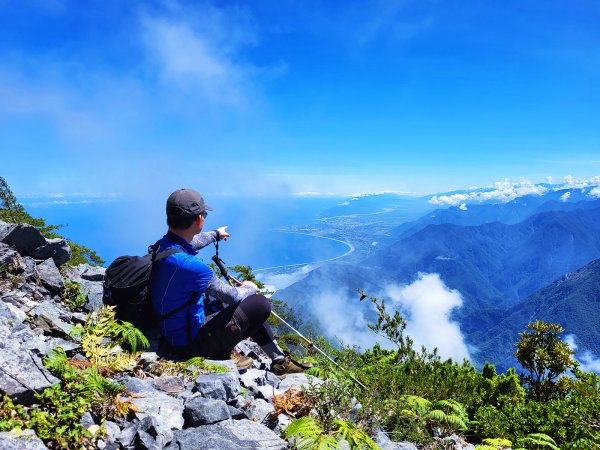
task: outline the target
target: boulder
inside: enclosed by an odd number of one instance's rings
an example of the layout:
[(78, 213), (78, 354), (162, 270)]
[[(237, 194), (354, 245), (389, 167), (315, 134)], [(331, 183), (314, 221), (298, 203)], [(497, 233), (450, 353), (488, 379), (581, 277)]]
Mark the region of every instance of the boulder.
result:
[(80, 287), (83, 293), (86, 297), (87, 301), (84, 307), (85, 310), (90, 312), (95, 310), (99, 310), (103, 305), (103, 286), (101, 282), (96, 281), (92, 281), (85, 279), (81, 279), (80, 283)]
[(0, 242), (0, 268), (12, 266), (12, 267), (16, 267), (21, 264), (19, 264), (20, 257), (19, 253), (8, 245)]
[(40, 231), (28, 224), (7, 224), (3, 222), (0, 228), (0, 242), (1, 242), (10, 246), (16, 250), (22, 255), (27, 256), (33, 256), (32, 254), (34, 250), (46, 244), (46, 240)]
[(258, 423), (264, 423), (266, 419), (274, 410), (273, 404), (266, 401), (262, 399), (256, 398), (249, 409), (248, 414), (252, 420)]
[(7, 395), (19, 403), (28, 405), (32, 403), (34, 399), (34, 394), (59, 382), (60, 381), (44, 368), (40, 358), (29, 352), (19, 340), (12, 338), (10, 332), (6, 332), (6, 325), (0, 321), (0, 329), (4, 327), (4, 330), (0, 330), (0, 334), (3, 338), (0, 341), (0, 393)]
[(65, 263), (71, 259), (72, 255), (71, 247), (65, 239), (59, 238), (53, 239), (45, 239), (45, 244), (38, 247), (33, 250), (30, 255), (37, 259), (45, 260), (49, 258), (53, 259), (55, 264), (59, 266)]
[(160, 450), (173, 439), (173, 431), (160, 422), (156, 417), (151, 416), (147, 416), (140, 421), (136, 434), (137, 440), (136, 449), (145, 450)]
[(195, 427), (203, 425), (208, 425), (230, 419), (231, 415), (227, 404), (223, 401), (198, 396), (186, 402), (184, 411), (187, 427)]
[(23, 270), (23, 275), (26, 280), (31, 280), (38, 281), (38, 276), (36, 262), (31, 256), (26, 256), (21, 258), (21, 267)]
[(49, 291), (54, 292), (61, 292), (64, 288), (64, 283), (63, 279), (52, 258), (50, 258), (37, 265), (36, 269), (40, 280), (44, 287), (46, 287)]
[(117, 439), (121, 431), (119, 426), (115, 422), (109, 421), (108, 420), (103, 423), (103, 425), (105, 432), (105, 438), (109, 443), (116, 442)]
[(33, 312), (35, 316), (34, 322), (43, 329), (50, 334), (58, 334), (64, 337), (68, 337), (73, 325), (69, 323), (70, 319), (70, 314), (58, 307), (56, 303), (50, 300), (46, 300), (38, 306), (34, 308)]
[(196, 378), (195, 385), (195, 389), (201, 393), (205, 397), (226, 401), (234, 398), (241, 392), (241, 388), (237, 372), (230, 372), (226, 373), (221, 373), (205, 375), (201, 375)]
[(151, 382), (155, 388), (168, 394), (176, 394), (181, 392), (185, 390), (185, 382), (183, 378), (179, 376), (162, 376), (160, 377), (154, 378)]
[(85, 269), (81, 274), (81, 278), (86, 280), (93, 281), (97, 281), (101, 282), (104, 280), (104, 276), (106, 271), (106, 268), (99, 266), (92, 266), (86, 264), (87, 267)]
[(175, 432), (173, 440), (166, 448), (181, 450), (237, 450), (260, 449), (283, 450), (288, 448), (287, 443), (266, 427), (248, 420), (244, 419), (237, 421), (227, 421), (216, 424), (197, 427)]
[(136, 417), (141, 420), (147, 416), (155, 416), (160, 425), (172, 429), (180, 429), (184, 426), (183, 410), (184, 412), (183, 402), (179, 399), (170, 396), (158, 390), (148, 382), (134, 377), (126, 377), (124, 381), (126, 387), (129, 392), (139, 394), (132, 398), (131, 400), (134, 405), (144, 412), (139, 413), (135, 413)]
[(24, 430), (22, 431), (0, 432), (0, 448), (3, 450), (49, 450), (44, 444), (35, 434), (33, 430)]
[(311, 381), (314, 384), (320, 384), (323, 382), (317, 378), (307, 375), (303, 373), (298, 373), (294, 374), (290, 374), (286, 375), (284, 379), (280, 383), (278, 387), (279, 391), (285, 391), (291, 387), (298, 388), (310, 385)]

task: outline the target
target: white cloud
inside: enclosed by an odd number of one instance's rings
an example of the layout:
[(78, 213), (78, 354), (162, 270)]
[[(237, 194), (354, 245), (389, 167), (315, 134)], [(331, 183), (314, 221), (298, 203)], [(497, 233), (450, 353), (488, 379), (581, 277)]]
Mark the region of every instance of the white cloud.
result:
[(264, 270), (265, 273), (260, 273), (264, 271), (260, 269), (253, 270), (259, 280), (265, 284), (265, 288), (271, 291), (276, 291), (287, 287), (304, 278), (314, 267), (308, 264), (300, 266), (300, 268), (292, 272), (284, 273), (272, 273), (272, 271)]
[(451, 357), (455, 360), (470, 359), (470, 354), (461, 332), (458, 324), (450, 320), (451, 311), (462, 306), (462, 299), (460, 293), (455, 290), (448, 289), (438, 275), (439, 274), (420, 274), (418, 279), (410, 285), (392, 285), (387, 287), (385, 292), (402, 310), (407, 312), (407, 323), (406, 334), (410, 336), (418, 347), (422, 345), (432, 352), (433, 348), (438, 348), (439, 354), (444, 357)]
[(328, 337), (332, 339), (338, 339), (345, 345), (355, 345), (364, 349), (372, 347), (375, 343), (379, 343), (385, 348), (392, 348), (392, 344), (386, 339), (377, 335), (368, 328), (369, 321), (365, 315), (365, 311), (359, 306), (350, 306), (357, 303), (357, 297), (347, 298), (343, 295), (340, 295), (339, 289), (333, 289), (325, 288), (315, 297), (308, 298), (305, 305), (317, 318), (321, 327), (325, 330)]
[[(531, 195), (543, 195), (551, 191), (555, 191), (565, 189), (582, 189), (600, 185), (600, 176), (595, 176), (588, 179), (584, 178), (575, 178), (570, 175), (563, 178), (565, 182), (554, 184), (549, 187), (544, 186), (525, 179), (516, 182), (512, 182), (508, 179), (495, 183), (486, 189), (472, 190), (471, 188), (468, 192), (446, 195), (435, 195), (429, 201), (429, 203), (440, 206), (448, 205), (453, 206), (459, 206), (470, 203), (479, 203), (492, 201), (497, 202), (508, 202), (520, 197)], [(600, 192), (596, 186), (590, 193), (590, 195), (600, 197)], [(566, 197), (560, 199), (565, 202), (571, 194), (565, 193)], [(552, 184), (552, 177), (548, 177), (548, 182)]]
[(563, 202), (567, 202), (571, 195), (571, 192), (567, 192), (562, 195), (561, 194), (560, 201)]
[(460, 203), (459, 209), (464, 210), (462, 211), (466, 211), (468, 208), (466, 203), (462, 203), (461, 205)]
[[(596, 374), (600, 374), (600, 358), (595, 357), (591, 352), (586, 350), (579, 354), (575, 354), (575, 359), (580, 363), (580, 367), (582, 371), (589, 372), (595, 372)], [(578, 347), (576, 343), (576, 338), (574, 334), (570, 334), (565, 336), (564, 342), (567, 343), (572, 350), (577, 351)]]
[(306, 197), (319, 196), (323, 195), (319, 192), (315, 191), (302, 191), (294, 194), (295, 196)]
[(600, 186), (594, 188), (589, 192), (589, 196), (593, 197), (600, 198)]

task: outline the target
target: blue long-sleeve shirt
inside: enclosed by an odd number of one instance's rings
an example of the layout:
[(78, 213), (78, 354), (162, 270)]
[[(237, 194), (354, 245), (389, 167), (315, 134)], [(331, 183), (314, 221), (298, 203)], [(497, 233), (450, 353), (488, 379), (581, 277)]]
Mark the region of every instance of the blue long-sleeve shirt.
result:
[[(197, 257), (197, 250), (213, 242), (217, 239), (216, 231), (197, 234), (190, 244), (176, 234), (169, 232), (164, 236), (160, 244), (159, 252), (179, 247), (182, 251), (155, 262), (150, 282), (150, 288), (152, 303), (155, 314), (162, 316), (180, 308), (176, 313), (164, 319), (159, 321), (160, 332), (170, 345), (177, 347), (186, 345), (195, 338), (204, 322), (205, 314), (202, 296), (205, 291), (212, 297), (224, 303), (233, 304), (238, 303), (246, 297), (254, 293), (255, 289), (250, 286), (245, 286), (234, 288), (220, 280), (206, 264)], [(188, 304), (186, 308), (181, 308), (184, 304)]]

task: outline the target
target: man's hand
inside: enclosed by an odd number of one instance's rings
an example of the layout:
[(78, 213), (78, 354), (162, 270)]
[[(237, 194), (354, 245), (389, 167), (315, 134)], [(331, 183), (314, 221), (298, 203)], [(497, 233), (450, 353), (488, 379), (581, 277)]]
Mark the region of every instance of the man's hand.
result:
[(226, 230), (228, 226), (225, 226), (221, 227), (216, 229), (218, 230), (216, 230), (220, 239), (225, 240), (230, 237), (230, 235)]
[(254, 282), (245, 280), (245, 281), (242, 282), (242, 286), (251, 286), (258, 290), (258, 287)]

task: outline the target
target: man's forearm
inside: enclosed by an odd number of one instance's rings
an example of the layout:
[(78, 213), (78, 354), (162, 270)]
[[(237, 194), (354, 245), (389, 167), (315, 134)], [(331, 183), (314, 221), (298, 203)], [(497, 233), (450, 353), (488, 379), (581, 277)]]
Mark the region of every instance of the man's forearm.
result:
[(223, 303), (231, 305), (239, 303), (244, 299), (252, 294), (256, 293), (256, 288), (252, 286), (248, 285), (233, 287), (226, 283), (215, 274), (209, 283), (209, 284), (205, 292), (210, 296)]
[(196, 235), (192, 240), (190, 244), (194, 250), (199, 250), (218, 240), (218, 230), (212, 230), (214, 231), (202, 232)]

